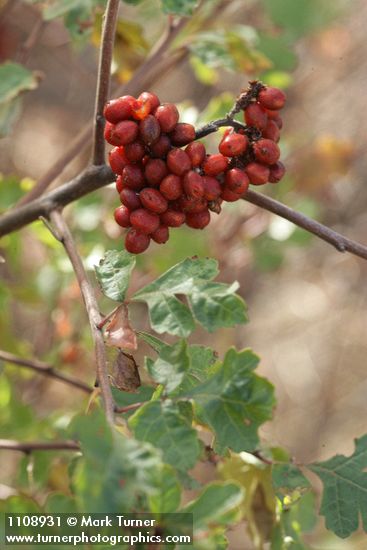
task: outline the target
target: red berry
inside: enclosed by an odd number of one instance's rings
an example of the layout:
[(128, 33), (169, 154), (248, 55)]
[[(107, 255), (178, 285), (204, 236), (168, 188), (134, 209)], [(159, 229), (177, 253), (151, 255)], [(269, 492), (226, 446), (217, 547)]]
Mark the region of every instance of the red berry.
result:
[(185, 215), (183, 212), (174, 210), (173, 209), (169, 209), (160, 216), (160, 218), (161, 222), (166, 225), (170, 227), (178, 227), (182, 225), (184, 223), (185, 219)]
[(274, 183), (276, 183), (280, 181), (283, 177), (286, 171), (284, 165), (279, 160), (277, 163), (269, 167), (270, 169), (269, 182)]
[(115, 125), (107, 121), (105, 125), (104, 132), (104, 139), (109, 143), (116, 146), (121, 145), (120, 141), (114, 134)]
[(120, 121), (129, 119), (132, 115), (132, 105), (135, 100), (132, 96), (124, 96), (119, 98), (111, 100), (105, 105), (103, 113), (106, 120), (111, 123), (115, 124)]
[(270, 171), (268, 166), (265, 166), (256, 162), (252, 162), (245, 167), (245, 171), (249, 178), (251, 184), (260, 185), (264, 184), (268, 182), (269, 176)]
[(125, 186), (138, 191), (143, 187), (144, 187), (145, 181), (144, 175), (142, 170), (139, 166), (135, 165), (128, 165), (124, 167), (122, 174), (122, 178), (124, 186)]
[(277, 110), (265, 109), (266, 112), (268, 116), (268, 119), (274, 120), (278, 118), (280, 116), (279, 114), (279, 110)]
[(138, 254), (144, 252), (149, 246), (150, 242), (150, 238), (149, 236), (134, 228), (131, 228), (128, 232), (125, 239), (125, 247), (127, 251), (133, 254)]
[(120, 193), (120, 199), (123, 204), (131, 211), (135, 210), (142, 207), (142, 205), (139, 196), (136, 192), (131, 189), (127, 188), (124, 188)]
[(188, 213), (186, 216), (186, 223), (189, 227), (197, 229), (202, 229), (208, 225), (210, 221), (210, 213), (207, 209), (197, 213)]
[(170, 138), (173, 145), (180, 146), (186, 145), (194, 140), (196, 134), (194, 126), (190, 124), (184, 123), (178, 123), (170, 134)]
[(226, 173), (225, 180), (225, 186), (231, 191), (239, 195), (244, 194), (248, 189), (250, 182), (248, 177), (246, 173), (242, 170), (238, 168), (233, 168)]
[(269, 139), (277, 143), (279, 141), (280, 137), (280, 131), (278, 126), (274, 120), (268, 120), (267, 126), (266, 127), (262, 132), (262, 137), (268, 139)]
[(166, 133), (171, 132), (176, 125), (179, 119), (179, 113), (176, 106), (171, 103), (166, 103), (161, 105), (155, 110), (154, 114), (159, 123), (162, 132)]
[(228, 159), (221, 154), (216, 154), (212, 155), (208, 155), (203, 164), (203, 168), (206, 175), (215, 176), (226, 170), (228, 165)]
[(152, 156), (160, 158), (165, 158), (168, 152), (171, 148), (171, 142), (169, 138), (166, 134), (161, 134), (157, 142), (150, 146), (150, 149)]
[(151, 237), (156, 243), (161, 244), (162, 244), (168, 241), (169, 237), (169, 230), (167, 226), (163, 225), (161, 225), (156, 231), (152, 233)]
[(240, 199), (241, 197), (242, 196), (236, 193), (235, 193), (228, 188), (229, 187), (224, 186), (221, 195), (221, 197), (224, 201), (229, 202), (234, 202)]
[(268, 119), (266, 111), (259, 104), (255, 103), (251, 103), (245, 110), (244, 115), (244, 119), (247, 125), (250, 126), (255, 127), (261, 130), (265, 129)]
[(231, 133), (223, 138), (219, 145), (219, 149), (220, 153), (228, 157), (232, 157), (237, 156), (245, 152), (248, 146), (248, 140), (247, 136), (236, 133)]
[(263, 163), (271, 165), (276, 163), (280, 156), (280, 149), (276, 143), (269, 139), (261, 139), (253, 144), (253, 149), (254, 153), (257, 160)]
[(134, 121), (128, 120), (124, 120), (114, 125), (111, 131), (111, 135), (113, 140), (117, 140), (119, 142), (118, 145), (125, 145), (134, 141), (138, 134), (138, 125)]
[(188, 197), (183, 195), (179, 200), (179, 204), (180, 208), (183, 212), (196, 213), (201, 211), (207, 208), (207, 201), (203, 198), (196, 199), (192, 197)]
[(123, 169), (128, 163), (125, 152), (123, 147), (114, 147), (109, 153), (109, 163), (112, 170), (116, 174), (122, 174)]
[(185, 149), (185, 151), (188, 155), (190, 158), (193, 167), (197, 167), (200, 166), (206, 157), (206, 150), (204, 144), (201, 142), (197, 141), (195, 142), (189, 143)]
[(266, 87), (259, 92), (258, 99), (259, 103), (263, 106), (268, 109), (276, 110), (277, 109), (281, 109), (284, 105), (286, 100), (286, 96), (283, 91), (277, 88), (271, 87)]
[(183, 187), (185, 192), (187, 196), (191, 198), (198, 199), (204, 196), (204, 187), (202, 179), (203, 179), (197, 172), (193, 171), (188, 171), (185, 175), (183, 179)]
[(119, 194), (120, 194), (123, 188), (124, 188), (124, 184), (121, 175), (119, 175), (116, 180), (116, 189)]
[(160, 186), (160, 191), (163, 196), (168, 200), (176, 200), (181, 196), (183, 191), (181, 179), (176, 175), (170, 174), (161, 181)]
[(211, 201), (215, 200), (220, 196), (221, 192), (221, 186), (217, 179), (213, 177), (209, 176), (203, 176), (202, 179), (204, 187), (204, 198), (209, 201)]
[(153, 188), (144, 188), (140, 193), (140, 199), (144, 207), (149, 210), (155, 213), (160, 214), (167, 210), (168, 206), (168, 202), (159, 191)]
[(150, 185), (155, 186), (160, 184), (163, 179), (168, 173), (167, 164), (161, 159), (150, 159), (147, 163), (145, 167), (145, 176), (146, 180)]
[(140, 231), (147, 234), (153, 233), (159, 226), (160, 222), (158, 215), (147, 210), (142, 208), (132, 211), (130, 217), (130, 221), (131, 225)]
[(123, 227), (130, 227), (130, 212), (128, 208), (123, 205), (115, 209), (114, 216), (115, 220), (117, 224)]
[(132, 143), (125, 145), (124, 149), (126, 158), (127, 158), (130, 163), (136, 163), (141, 161), (145, 154), (145, 148), (144, 146), (141, 142), (137, 141), (132, 142)]
[(158, 107), (160, 105), (160, 101), (157, 95), (151, 92), (143, 92), (143, 93), (139, 95), (138, 100), (144, 103), (149, 102), (150, 106), (150, 113), (154, 112)]
[(140, 123), (139, 129), (141, 138), (146, 145), (151, 145), (156, 142), (159, 138), (160, 134), (160, 127), (158, 122), (154, 115), (147, 115)]
[(183, 174), (191, 169), (191, 161), (189, 155), (184, 151), (180, 149), (174, 148), (168, 153), (167, 158), (167, 164), (170, 171), (175, 174), (179, 176), (183, 175)]

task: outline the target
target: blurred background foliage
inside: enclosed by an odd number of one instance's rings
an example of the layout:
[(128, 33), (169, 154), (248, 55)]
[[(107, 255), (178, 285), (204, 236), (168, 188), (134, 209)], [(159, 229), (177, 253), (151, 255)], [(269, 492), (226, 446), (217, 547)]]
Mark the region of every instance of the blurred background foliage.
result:
[[(285, 89), (288, 95), (281, 146), (288, 176), (277, 186), (268, 185), (260, 190), (362, 242), (367, 234), (366, 147), (364, 91), (367, 71), (366, 2), (341, 0), (205, 0), (173, 46), (183, 52), (179, 61), (149, 86), (163, 100), (178, 103), (183, 120), (199, 125), (226, 113), (237, 93), (253, 78)], [(251, 346), (262, 358), (260, 372), (275, 384), (278, 406), (274, 420), (261, 430), (269, 445), (284, 446), (300, 462), (324, 459), (336, 453), (351, 454), (353, 438), (365, 433), (366, 401), (366, 265), (359, 259), (339, 253), (287, 222), (244, 202), (227, 205), (203, 233), (184, 228), (174, 230), (166, 246), (155, 245), (139, 258), (131, 293), (183, 258), (194, 255), (215, 257), (220, 261), (222, 281), (240, 280), (240, 291), (249, 305), (250, 324), (217, 333), (214, 347), (221, 355), (234, 341), (238, 347)], [(90, 121), (93, 111), (98, 49), (104, 0), (1, 0), (0, 7), (0, 212), (15, 204), (61, 155), (72, 138)], [(0, 289), (0, 348), (25, 357), (38, 358), (93, 384), (93, 359), (89, 331), (76, 283), (64, 252), (40, 221), (1, 240)], [(61, 438), (71, 417), (86, 405), (83, 395), (49, 379), (2, 362), (0, 393), (0, 437), (19, 439)], [(168, 12), (189, 15), (197, 2), (133, 0), (121, 4), (113, 64), (113, 88), (128, 81), (164, 31)], [(92, 270), (107, 249), (120, 249), (123, 243), (112, 215), (118, 200), (112, 185), (78, 201), (66, 210), (87, 269)], [(65, 483), (66, 458), (36, 452), (31, 459), (16, 457), (1, 453), (0, 499), (19, 491), (42, 498)], [(310, 521), (307, 542), (320, 550), (361, 549), (365, 543), (359, 535), (341, 541), (325, 530), (322, 521)], [(78, 173), (88, 160), (89, 151), (83, 151), (53, 184), (53, 188)], [(145, 310), (137, 304), (132, 310), (133, 324), (140, 329), (146, 329)], [(206, 333), (198, 330), (190, 340), (213, 345)], [(231, 536), (233, 550), (243, 539), (243, 531), (234, 530)], [(211, 479), (208, 466), (197, 469), (201, 480)], [(208, 150), (215, 152), (218, 136), (207, 137)], [(144, 347), (138, 355), (142, 361)]]

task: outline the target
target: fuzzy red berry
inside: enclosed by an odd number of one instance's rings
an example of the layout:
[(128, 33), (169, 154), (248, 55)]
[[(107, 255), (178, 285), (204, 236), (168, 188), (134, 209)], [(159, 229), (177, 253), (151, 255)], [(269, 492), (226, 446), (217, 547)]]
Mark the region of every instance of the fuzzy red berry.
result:
[(124, 146), (124, 150), (126, 158), (127, 158), (130, 163), (136, 163), (141, 161), (145, 154), (145, 149), (144, 145), (140, 142), (139, 141), (135, 141), (131, 143)]
[(156, 231), (151, 234), (151, 238), (157, 243), (159, 244), (163, 244), (168, 241), (169, 237), (169, 231), (168, 227), (164, 225), (160, 225)]
[(286, 171), (284, 166), (282, 162), (278, 161), (277, 163), (269, 167), (270, 169), (269, 182), (274, 183), (278, 183), (283, 177)]
[(228, 159), (221, 154), (216, 154), (212, 155), (208, 155), (203, 164), (203, 169), (206, 175), (211, 176), (215, 176), (223, 172), (227, 169), (228, 165)]
[(114, 145), (125, 145), (134, 141), (135, 141), (139, 131), (138, 126), (134, 121), (128, 120), (124, 120), (119, 122), (115, 125), (111, 125), (108, 123), (106, 123), (105, 132), (105, 137), (108, 142)]
[(119, 175), (116, 180), (116, 189), (118, 193), (121, 193), (122, 189), (124, 188), (124, 184), (121, 175)]
[(184, 151), (180, 149), (174, 148), (168, 153), (167, 158), (167, 165), (170, 171), (178, 176), (182, 176), (183, 174), (191, 169), (191, 161), (189, 155)]
[(127, 158), (123, 147), (114, 147), (109, 153), (109, 163), (112, 170), (115, 174), (122, 174), (124, 168), (129, 162)]
[(147, 115), (140, 123), (139, 130), (141, 138), (146, 145), (151, 145), (156, 142), (159, 138), (161, 130), (158, 122), (154, 115)]
[(179, 205), (181, 210), (186, 213), (196, 213), (201, 211), (207, 208), (207, 202), (208, 201), (203, 198), (195, 199), (197, 198), (189, 197), (188, 197), (184, 195), (179, 199)]
[(253, 144), (253, 149), (254, 153), (257, 160), (263, 163), (271, 165), (276, 163), (280, 156), (280, 149), (276, 143), (269, 139), (261, 139)]
[(235, 202), (241, 198), (241, 195), (235, 193), (227, 187), (225, 185), (222, 190), (221, 197), (224, 201), (229, 202)]
[(259, 104), (255, 103), (251, 103), (245, 110), (244, 115), (244, 119), (247, 125), (258, 128), (258, 129), (262, 130), (266, 127), (268, 118), (266, 111)]
[(133, 254), (138, 254), (143, 252), (149, 247), (150, 241), (150, 237), (142, 232), (132, 227), (128, 232), (125, 239), (125, 247), (127, 251)]
[(194, 140), (196, 134), (194, 126), (190, 124), (186, 123), (178, 123), (170, 134), (170, 138), (173, 145), (180, 146), (186, 145)]
[(249, 178), (251, 184), (260, 185), (264, 184), (268, 181), (270, 172), (268, 166), (263, 165), (256, 162), (252, 162), (245, 167), (245, 171)]
[(124, 167), (122, 174), (122, 179), (124, 186), (136, 190), (140, 190), (144, 186), (145, 182), (144, 174), (142, 170), (139, 166), (135, 165), (128, 165)]
[(120, 193), (120, 199), (123, 205), (124, 205), (131, 211), (135, 210), (142, 207), (142, 205), (138, 194), (133, 190), (129, 188), (123, 188)]
[(132, 106), (136, 99), (131, 96), (123, 96), (116, 99), (111, 100), (105, 105), (103, 113), (106, 120), (114, 125), (120, 121), (129, 119), (132, 115)]
[(150, 113), (154, 112), (158, 107), (160, 105), (160, 101), (157, 95), (151, 92), (144, 92), (139, 95), (138, 100), (144, 103), (149, 102), (150, 106)]
[(171, 148), (171, 141), (167, 135), (165, 134), (161, 134), (157, 142), (156, 142), (152, 145), (150, 147), (151, 154), (155, 157), (160, 158), (164, 158), (167, 154)]
[(168, 133), (172, 131), (176, 125), (179, 119), (179, 113), (177, 108), (174, 104), (170, 103), (166, 103), (161, 105), (155, 110), (154, 114), (159, 123), (162, 132)]
[(204, 198), (209, 201), (213, 201), (215, 200), (220, 196), (221, 192), (221, 186), (217, 179), (213, 177), (209, 176), (203, 176), (202, 181), (203, 181), (204, 191)]
[(219, 145), (219, 150), (221, 154), (228, 157), (232, 157), (237, 156), (245, 152), (248, 146), (248, 140), (247, 136), (237, 133), (232, 133), (225, 136), (222, 140)]
[(145, 208), (155, 213), (160, 214), (167, 210), (168, 206), (168, 202), (159, 191), (153, 188), (144, 188), (140, 193), (139, 197), (141, 202)]
[(145, 177), (147, 182), (152, 186), (158, 186), (163, 179), (168, 173), (167, 164), (161, 159), (152, 159), (147, 162), (145, 169)]
[(186, 154), (187, 153), (190, 158), (193, 167), (197, 167), (201, 165), (206, 157), (206, 150), (204, 144), (198, 141), (190, 143), (189, 143), (185, 149)]
[(258, 95), (258, 100), (261, 105), (268, 109), (276, 110), (277, 109), (281, 109), (284, 105), (286, 100), (286, 96), (283, 91), (277, 88), (271, 87), (263, 88)]
[(267, 126), (266, 127), (262, 132), (262, 137), (268, 139), (269, 139), (277, 143), (279, 141), (280, 137), (280, 130), (278, 126), (274, 120), (268, 120)]
[(197, 213), (188, 213), (186, 216), (186, 223), (189, 227), (197, 229), (203, 229), (209, 224), (210, 220), (210, 214), (209, 210), (206, 209), (201, 211)]
[(246, 173), (242, 170), (238, 168), (233, 168), (226, 173), (225, 180), (225, 186), (231, 191), (239, 195), (243, 195), (248, 189), (250, 182), (248, 177)]
[(114, 216), (116, 223), (122, 227), (126, 228), (131, 226), (130, 225), (130, 212), (128, 208), (123, 205), (115, 209)]
[(196, 199), (198, 199), (204, 196), (204, 187), (202, 179), (203, 179), (197, 172), (193, 171), (188, 171), (185, 175), (183, 179), (183, 187), (185, 192), (187, 196)]
[(131, 225), (140, 231), (144, 233), (149, 234), (153, 233), (159, 226), (160, 222), (158, 215), (145, 209), (141, 208), (131, 212), (130, 217), (130, 221)]
[(163, 196), (168, 200), (176, 200), (181, 196), (183, 191), (181, 179), (180, 177), (174, 174), (170, 174), (161, 181), (160, 186), (160, 191)]
[(171, 209), (167, 209), (160, 217), (160, 219), (162, 223), (170, 227), (178, 227), (182, 225), (184, 223), (185, 219), (185, 213), (183, 212)]

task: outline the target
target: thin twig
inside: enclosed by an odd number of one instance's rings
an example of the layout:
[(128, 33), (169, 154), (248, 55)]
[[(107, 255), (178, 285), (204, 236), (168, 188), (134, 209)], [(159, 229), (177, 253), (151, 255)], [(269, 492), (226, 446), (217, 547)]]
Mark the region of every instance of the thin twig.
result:
[(50, 365), (37, 360), (24, 359), (5, 351), (0, 350), (0, 360), (33, 370), (38, 373), (60, 381), (75, 387), (87, 393), (91, 393), (94, 389), (82, 381), (56, 370)]
[(296, 225), (315, 235), (321, 239), (331, 244), (340, 252), (348, 252), (367, 260), (367, 246), (361, 244), (344, 236), (341, 234), (277, 201), (267, 196), (263, 195), (249, 189), (243, 197), (247, 201), (290, 221)]
[(142, 406), (145, 403), (139, 402), (135, 403), (122, 407), (115, 407), (115, 413), (125, 413), (136, 409)]
[(95, 351), (98, 383), (101, 390), (106, 416), (109, 423), (113, 423), (114, 419), (114, 404), (108, 377), (106, 351), (102, 333), (97, 327), (101, 321), (101, 317), (99, 311), (93, 288), (89, 280), (80, 257), (76, 248), (73, 238), (60, 210), (53, 210), (50, 214), (50, 220), (54, 224), (58, 234), (61, 237), (62, 243), (69, 258), (76, 276), (83, 297), (90, 325)]
[(98, 189), (114, 181), (116, 177), (108, 166), (91, 166), (84, 171), (75, 178), (52, 191), (42, 197), (31, 202), (8, 211), (0, 217), (0, 237), (19, 229), (35, 221), (42, 216), (48, 217), (50, 211), (58, 207), (66, 205), (93, 191)]
[(79, 451), (80, 447), (79, 443), (71, 440), (59, 441), (52, 441), (36, 442), (38, 441), (23, 442), (14, 440), (0, 439), (0, 450), (5, 450), (18, 451), (26, 453), (29, 453), (33, 451), (45, 451), (62, 450)]
[(109, 96), (110, 83), (111, 77), (111, 67), (115, 34), (120, 0), (108, 0), (103, 23), (101, 46), (99, 60), (94, 121), (94, 140), (93, 163), (99, 165), (105, 163), (105, 142), (103, 134), (104, 126), (104, 121), (103, 112), (104, 106)]

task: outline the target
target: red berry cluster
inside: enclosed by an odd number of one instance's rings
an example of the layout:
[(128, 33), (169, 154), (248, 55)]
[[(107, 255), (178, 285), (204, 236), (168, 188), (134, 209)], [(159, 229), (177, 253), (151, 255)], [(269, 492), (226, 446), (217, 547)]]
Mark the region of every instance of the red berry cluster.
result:
[(165, 243), (169, 237), (169, 227), (178, 227), (184, 223), (195, 229), (202, 229), (210, 223), (210, 211), (220, 213), (222, 201), (236, 201), (247, 191), (250, 183), (257, 185), (279, 181), (284, 173), (284, 166), (278, 161), (280, 152), (277, 144), (281, 122), (278, 110), (285, 104), (284, 92), (258, 84), (250, 86), (251, 94), (245, 94), (238, 99), (239, 109), (244, 109), (246, 126), (228, 129), (219, 145), (219, 154), (207, 155), (204, 144), (196, 140), (195, 128), (189, 124), (179, 122), (179, 114), (175, 105), (170, 103), (161, 104), (157, 96), (149, 92), (142, 93), (137, 99), (131, 96), (124, 96), (107, 103), (104, 110), (106, 122), (104, 138), (115, 147), (109, 153), (110, 167), (118, 175), (116, 185), (122, 205), (115, 210), (115, 220), (122, 227), (129, 228), (125, 241), (126, 250), (137, 255), (147, 249), (152, 238), (156, 243)]

